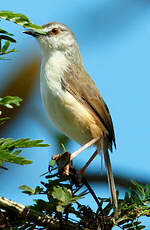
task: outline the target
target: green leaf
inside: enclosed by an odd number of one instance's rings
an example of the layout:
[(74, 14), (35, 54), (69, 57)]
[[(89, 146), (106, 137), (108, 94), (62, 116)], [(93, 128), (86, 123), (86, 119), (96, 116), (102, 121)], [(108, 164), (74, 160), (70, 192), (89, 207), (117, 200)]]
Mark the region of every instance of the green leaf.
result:
[(5, 96), (7, 97), (0, 98), (0, 105), (2, 105), (8, 108), (13, 108), (13, 105), (19, 106), (21, 101), (22, 101), (22, 99), (16, 96)]
[(15, 36), (13, 34), (9, 33), (6, 31), (0, 28), (0, 33), (6, 34), (11, 36)]
[(30, 208), (36, 210), (37, 211), (44, 212), (45, 214), (45, 212), (49, 215), (51, 215), (52, 214), (54, 209), (57, 210), (54, 208), (54, 204), (52, 203), (46, 202), (45, 200), (39, 199), (34, 199), (35, 203), (32, 207), (31, 205)]
[(64, 211), (64, 207), (60, 205), (58, 205), (57, 204), (56, 209), (58, 212), (63, 212)]
[(55, 160), (51, 160), (50, 162), (49, 160), (49, 166), (52, 167), (53, 167), (56, 161)]
[(6, 41), (4, 45), (1, 50), (2, 53), (5, 53), (6, 52), (10, 45), (10, 41)]
[(140, 195), (142, 198), (145, 192), (144, 191), (144, 186), (143, 186), (139, 184), (133, 180), (131, 180), (131, 183), (135, 185), (137, 191)]
[(1, 39), (6, 40), (7, 40), (13, 43), (16, 43), (16, 40), (9, 36), (5, 35), (0, 35), (0, 40), (3, 40)]
[(3, 162), (8, 162), (17, 164), (22, 165), (30, 164), (33, 162), (29, 160), (27, 160), (23, 157), (19, 156), (19, 157), (14, 154), (15, 155), (10, 154), (8, 151), (2, 150), (0, 148), (0, 161)]
[(30, 138), (24, 138), (16, 140), (14, 140), (10, 138), (4, 139), (5, 138), (0, 138), (0, 146), (1, 144), (0, 148), (2, 149), (6, 149), (4, 148), (10, 149), (11, 147), (11, 150), (15, 148), (22, 148), (37, 147), (47, 147), (50, 145), (48, 144), (42, 144), (40, 143), (44, 141), (42, 140), (30, 140)]
[(26, 194), (31, 195), (35, 194), (35, 189), (34, 189), (30, 187), (25, 185), (21, 185), (20, 187), (19, 185), (19, 189), (24, 190), (22, 192)]
[(35, 194), (41, 194), (39, 193), (43, 192), (43, 188), (42, 188), (39, 186), (38, 185), (35, 189)]
[(42, 140), (31, 140), (28, 138), (21, 139), (15, 140), (14, 140), (10, 138), (4, 139), (5, 138), (0, 138), (0, 163), (7, 162), (23, 165), (27, 164), (31, 164), (33, 162), (24, 158), (25, 157), (17, 156), (23, 151), (19, 148), (39, 147), (43, 147), (50, 146), (47, 144), (41, 144)]
[(129, 202), (130, 201), (129, 194), (128, 192), (125, 192), (125, 198), (124, 198), (126, 202)]
[(31, 22), (30, 21), (25, 15), (18, 13), (14, 13), (10, 11), (0, 11), (0, 18), (2, 18), (6, 20), (10, 20), (13, 19), (14, 21), (20, 18), (21, 19), (27, 22)]
[(23, 151), (21, 150), (16, 150), (11, 154), (17, 156)]
[(64, 197), (63, 194), (64, 196), (63, 192), (63, 188), (59, 186), (53, 186), (53, 189), (52, 196), (61, 201), (64, 201)]
[[(8, 117), (2, 117), (4, 118), (0, 118), (0, 125), (1, 125), (5, 123), (5, 121), (11, 119)], [(0, 110), (0, 112), (1, 112), (1, 111)]]
[[(19, 25), (25, 28), (29, 28), (32, 29), (37, 32), (41, 34), (46, 34), (46, 32), (44, 32), (42, 27), (37, 25), (33, 24), (30, 19), (23, 14), (11, 12), (12, 11), (0, 11), (0, 18), (10, 21)], [(2, 40), (9, 41), (15, 43), (16, 41), (13, 37), (12, 39), (13, 34), (9, 33), (6, 31), (2, 29), (0, 29), (0, 54), (1, 56), (4, 55), (14, 52), (17, 52), (16, 49), (12, 49), (4, 52), (4, 49), (2, 51), (1, 48), (2, 44), (1, 43)], [(3, 47), (4, 48), (9, 44), (7, 43), (8, 44), (5, 43)], [(5, 59), (0, 57), (0, 60), (4, 60)]]
[[(8, 54), (14, 52), (19, 52), (19, 51), (15, 49), (12, 49), (4, 53), (0, 53), (0, 55)], [(2, 60), (7, 60), (5, 59), (4, 59)], [(1, 58), (0, 57), (0, 59), (1, 59)]]
[(64, 209), (64, 207), (68, 205), (76, 202), (78, 198), (79, 200), (81, 197), (80, 195), (76, 196), (73, 196), (73, 195), (70, 189), (69, 189), (64, 186), (55, 185), (57, 186), (53, 186), (52, 191), (51, 193), (50, 191), (51, 196), (55, 199), (57, 200), (57, 208), (56, 208), (58, 212), (62, 212)]
[(23, 190), (22, 193), (25, 193), (29, 195), (36, 195), (41, 193), (42, 191), (43, 193), (43, 188), (42, 188), (39, 186), (38, 186), (34, 189), (30, 187), (25, 185), (21, 185), (20, 187), (19, 185), (19, 189)]
[(137, 226), (136, 229), (136, 230), (140, 230), (146, 228), (146, 226), (144, 225), (139, 225), (141, 226)]
[[(43, 27), (33, 24), (30, 19), (23, 14), (18, 13), (14, 13), (10, 11), (0, 11), (0, 18), (11, 21), (17, 24), (27, 28), (31, 28), (37, 30), (39, 29), (40, 31), (42, 28)], [(42, 31), (41, 31), (42, 33), (44, 32)]]
[(44, 141), (42, 140), (31, 140), (28, 138), (24, 138), (26, 139), (22, 139), (18, 140), (17, 144), (16, 142), (16, 147), (19, 148), (23, 148), (38, 147), (47, 147), (50, 145), (48, 144), (42, 144), (40, 143)]

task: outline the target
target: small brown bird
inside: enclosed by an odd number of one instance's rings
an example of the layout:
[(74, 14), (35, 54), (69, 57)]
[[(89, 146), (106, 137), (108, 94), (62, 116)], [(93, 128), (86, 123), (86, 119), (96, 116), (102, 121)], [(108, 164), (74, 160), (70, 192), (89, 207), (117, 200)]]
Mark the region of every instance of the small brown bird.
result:
[[(40, 78), (41, 78), (41, 93), (44, 105), (49, 117), (58, 129), (67, 136), (82, 145), (85, 145), (84, 148), (93, 144), (97, 147), (97, 149), (94, 156), (101, 151), (103, 152), (108, 175), (108, 179), (115, 215), (117, 214), (117, 201), (115, 187), (108, 150), (112, 151), (112, 143), (116, 148), (114, 130), (111, 117), (107, 106), (100, 94), (95, 84), (86, 71), (84, 67), (77, 43), (73, 33), (68, 27), (60, 23), (54, 22), (43, 25), (42, 33), (29, 30), (23, 31), (26, 33), (35, 37), (38, 41), (42, 49), (43, 53)], [(80, 152), (82, 149), (77, 152)]]

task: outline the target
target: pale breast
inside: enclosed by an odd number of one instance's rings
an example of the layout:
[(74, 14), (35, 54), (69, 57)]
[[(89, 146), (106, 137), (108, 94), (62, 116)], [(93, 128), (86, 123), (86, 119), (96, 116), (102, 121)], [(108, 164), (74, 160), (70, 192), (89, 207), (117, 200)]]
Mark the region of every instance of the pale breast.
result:
[(59, 130), (67, 136), (82, 145), (86, 143), (93, 138), (92, 133), (92, 129), (93, 127), (97, 127), (96, 123), (93, 117), (82, 104), (79, 103), (69, 92), (65, 91), (61, 88), (60, 87), (58, 91), (58, 87), (57, 85), (55, 90), (49, 87), (46, 82), (42, 82), (41, 87), (41, 92), (44, 105), (46, 111), (50, 119)]

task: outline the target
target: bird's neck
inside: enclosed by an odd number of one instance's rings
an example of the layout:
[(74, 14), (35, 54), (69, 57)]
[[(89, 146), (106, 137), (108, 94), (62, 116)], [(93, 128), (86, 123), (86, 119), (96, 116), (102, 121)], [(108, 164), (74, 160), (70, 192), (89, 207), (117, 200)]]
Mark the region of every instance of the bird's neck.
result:
[(64, 71), (67, 71), (67, 69), (70, 63), (68, 61), (63, 52), (55, 50), (55, 51), (50, 52), (49, 55), (44, 55), (43, 59), (42, 60), (42, 66), (44, 69), (45, 72), (46, 70), (47, 75), (52, 76), (52, 75), (57, 76), (57, 75), (60, 76), (62, 75)]
[(70, 65), (69, 61), (66, 58), (63, 52), (57, 51), (53, 51), (48, 55), (44, 55), (42, 59), (41, 71), (40, 78), (41, 92), (45, 91), (45, 89), (48, 89), (50, 95), (56, 96), (62, 94), (62, 79), (65, 71), (67, 71)]
[(82, 67), (83, 65), (83, 63), (81, 55), (77, 44), (75, 43), (74, 42), (74, 46), (72, 46), (68, 47), (68, 48), (64, 53), (65, 56), (68, 61), (72, 64)]
[[(75, 50), (68, 51), (58, 50), (50, 50), (52, 51), (43, 55), (41, 73), (42, 71), (42, 76), (44, 73), (44, 77), (49, 81), (54, 81), (61, 82), (61, 80), (63, 77), (64, 72), (66, 72), (70, 70), (72, 65), (84, 66), (83, 65), (83, 64), (80, 53), (79, 52), (75, 52)], [(74, 52), (76, 53), (73, 53)]]

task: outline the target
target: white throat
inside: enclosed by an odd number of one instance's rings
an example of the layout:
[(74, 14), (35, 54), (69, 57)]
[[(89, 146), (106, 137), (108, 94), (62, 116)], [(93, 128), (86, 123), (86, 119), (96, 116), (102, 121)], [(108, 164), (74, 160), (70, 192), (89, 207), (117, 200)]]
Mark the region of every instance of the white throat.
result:
[(44, 56), (42, 60), (41, 71), (40, 78), (41, 76), (41, 88), (43, 84), (47, 86), (49, 89), (53, 91), (53, 93), (57, 93), (61, 91), (62, 90), (61, 81), (64, 71), (68, 71), (67, 70), (69, 67), (69, 62), (65, 56), (64, 52), (55, 50), (51, 50), (53, 51), (47, 55), (48, 54), (44, 55)]
[(42, 72), (44, 71), (46, 75), (45, 77), (50, 80), (49, 78), (57, 79), (57, 80), (62, 76), (63, 72), (67, 70), (69, 65), (69, 61), (68, 60), (65, 56), (64, 52), (62, 51), (54, 50), (48, 55), (44, 55), (42, 62)]

